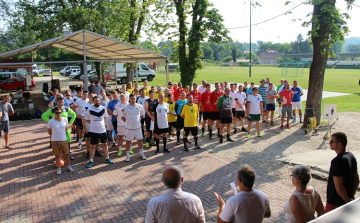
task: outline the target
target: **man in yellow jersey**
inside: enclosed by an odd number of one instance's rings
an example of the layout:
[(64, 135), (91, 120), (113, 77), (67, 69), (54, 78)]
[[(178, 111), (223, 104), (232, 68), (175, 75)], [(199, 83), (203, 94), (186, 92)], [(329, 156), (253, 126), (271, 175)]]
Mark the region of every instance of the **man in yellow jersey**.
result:
[(133, 90), (134, 92), (133, 83), (132, 82), (128, 82), (127, 88), (126, 91), (130, 93), (134, 93)]
[(175, 128), (176, 130), (177, 115), (175, 111), (175, 102), (173, 102), (172, 98), (172, 94), (169, 93), (167, 96), (168, 99), (169, 111), (170, 114), (168, 114), (168, 123), (169, 131), (168, 133), (170, 142), (172, 140), (172, 136), (173, 134), (172, 129)]
[(165, 94), (162, 92), (162, 86), (160, 85), (157, 86), (157, 90), (158, 91), (154, 92), (154, 97), (157, 99), (159, 99), (159, 95), (161, 94)]
[(187, 142), (187, 136), (189, 135), (190, 131), (194, 138), (195, 144), (195, 149), (201, 149), (198, 145), (198, 116), (199, 112), (198, 107), (197, 105), (193, 103), (193, 96), (189, 94), (188, 99), (188, 103), (183, 106), (180, 117), (181, 116), (184, 120), (184, 132), (185, 130), (184, 138), (183, 143), (184, 141), (184, 149), (185, 151), (189, 151), (186, 144)]
[(148, 86), (148, 84), (146, 80), (144, 80), (143, 84), (143, 88), (145, 92), (145, 96), (149, 97), (149, 91), (151, 90)]

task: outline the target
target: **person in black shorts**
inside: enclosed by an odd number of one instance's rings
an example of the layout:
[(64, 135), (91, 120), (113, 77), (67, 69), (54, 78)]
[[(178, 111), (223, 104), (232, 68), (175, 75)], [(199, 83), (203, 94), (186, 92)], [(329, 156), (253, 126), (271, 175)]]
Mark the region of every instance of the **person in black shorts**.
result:
[(230, 90), (229, 88), (225, 88), (225, 94), (219, 98), (217, 105), (217, 107), (220, 112), (220, 119), (221, 123), (220, 132), (220, 138), (219, 142), (222, 143), (223, 143), (223, 138), (222, 133), (223, 135), (223, 130), (226, 124), (227, 137), (227, 141), (233, 141), (230, 137), (230, 125), (232, 122), (232, 101), (233, 99), (231, 95), (230, 94)]
[(199, 145), (198, 144), (198, 120), (199, 110), (197, 104), (193, 104), (193, 97), (194, 96), (190, 95), (188, 97), (187, 104), (185, 104), (182, 108), (180, 116), (184, 119), (184, 132), (185, 130), (184, 138), (183, 143), (184, 141), (184, 149), (185, 151), (189, 151), (189, 150), (186, 144), (188, 143), (188, 142), (187, 138), (190, 132), (193, 135), (195, 143), (195, 149), (201, 149)]
[[(177, 145), (180, 145), (180, 132), (184, 127), (184, 120), (182, 116), (181, 115), (181, 111), (183, 107), (188, 101), (186, 98), (186, 94), (185, 92), (181, 92), (180, 95), (180, 99), (176, 102), (175, 106), (175, 110), (177, 114), (177, 120), (176, 124), (177, 132)], [(190, 141), (187, 142), (190, 143)]]
[[(151, 123), (154, 118), (155, 110), (159, 100), (154, 97), (154, 93), (151, 89), (149, 92), (149, 96), (151, 96), (145, 102), (145, 116), (146, 134), (146, 148), (148, 148), (150, 147), (151, 130)], [(154, 144), (151, 145), (152, 147)]]
[(168, 122), (169, 106), (168, 104), (164, 102), (164, 96), (161, 92), (158, 97), (158, 103), (155, 109), (154, 120), (154, 134), (156, 142), (156, 154), (159, 154), (159, 144), (160, 136), (164, 137), (163, 138), (163, 152), (166, 153), (170, 153), (170, 151), (166, 148), (167, 144), (167, 138), (168, 126)]

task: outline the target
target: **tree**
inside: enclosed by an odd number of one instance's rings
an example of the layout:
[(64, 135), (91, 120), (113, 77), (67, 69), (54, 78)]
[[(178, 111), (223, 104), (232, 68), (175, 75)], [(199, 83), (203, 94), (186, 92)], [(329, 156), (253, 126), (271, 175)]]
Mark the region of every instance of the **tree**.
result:
[[(337, 0), (318, 0), (314, 1), (310, 0), (306, 3), (314, 6), (311, 20), (303, 23), (304, 26), (313, 26), (309, 32), (312, 41), (313, 51), (313, 59), (310, 68), (308, 94), (306, 104), (306, 108), (314, 108), (317, 123), (319, 126), (321, 115), (321, 105), (323, 88), (325, 71), (328, 55), (332, 55), (333, 51), (329, 52), (329, 48), (338, 41), (344, 41), (344, 35), (349, 32), (345, 19), (350, 17), (346, 14), (341, 14), (335, 5)], [(305, 115), (303, 127), (307, 127), (309, 116)], [(349, 9), (354, 0), (346, 0)]]
[[(253, 62), (254, 61), (258, 62), (259, 61), (259, 57), (253, 52), (251, 52), (251, 57)], [(245, 57), (245, 59), (250, 59), (250, 55), (248, 52)]]
[[(181, 79), (181, 82), (185, 85), (192, 86), (193, 79), (195, 78), (196, 70), (203, 68), (200, 58), (203, 58), (203, 52), (201, 47), (201, 43), (206, 37), (211, 42), (220, 43), (229, 41), (231, 39), (227, 36), (228, 32), (223, 25), (223, 17), (219, 14), (217, 9), (211, 8), (212, 5), (206, 0), (196, 0), (192, 1), (188, 0), (174, 0), (175, 7), (178, 20), (179, 39), (178, 44), (178, 55)], [(190, 29), (187, 25), (187, 17), (188, 13), (192, 15)]]
[(235, 44), (233, 43), (232, 43), (230, 48), (231, 52), (232, 56), (231, 54), (233, 62), (236, 62), (237, 58), (237, 48)]
[(346, 51), (352, 53), (356, 53), (360, 52), (360, 45), (350, 44), (348, 46), (347, 44)]
[(333, 44), (333, 48), (332, 49), (334, 52), (336, 54), (341, 52), (343, 48), (343, 43), (339, 41), (337, 41), (337, 42)]

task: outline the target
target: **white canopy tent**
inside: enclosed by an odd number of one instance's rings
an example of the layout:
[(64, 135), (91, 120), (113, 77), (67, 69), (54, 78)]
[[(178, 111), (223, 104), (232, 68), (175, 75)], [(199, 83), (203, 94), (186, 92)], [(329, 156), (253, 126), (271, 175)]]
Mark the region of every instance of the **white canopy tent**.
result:
[[(80, 30), (75, 32), (28, 46), (0, 54), (0, 66), (4, 66), (19, 65), (19, 63), (1, 63), (1, 61), (20, 55), (25, 54), (48, 47), (53, 47), (57, 48), (81, 55), (83, 55), (83, 61), (60, 61), (40, 62), (45, 64), (60, 63), (83, 63), (85, 89), (87, 89), (88, 85), (87, 62), (118, 62), (127, 63), (150, 62), (166, 62), (166, 82), (169, 83), (168, 60), (167, 56), (134, 46), (96, 33), (85, 30)], [(92, 60), (86, 58), (91, 56)], [(20, 63), (25, 65), (31, 63)]]

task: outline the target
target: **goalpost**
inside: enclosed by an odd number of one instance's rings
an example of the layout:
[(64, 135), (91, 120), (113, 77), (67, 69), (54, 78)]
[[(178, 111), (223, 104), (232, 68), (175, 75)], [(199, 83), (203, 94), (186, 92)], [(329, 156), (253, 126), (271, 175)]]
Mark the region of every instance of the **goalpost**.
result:
[(304, 63), (302, 62), (284, 62), (286, 63), (282, 63), (281, 66), (282, 67), (281, 76), (286, 76), (293, 77), (304, 76)]

